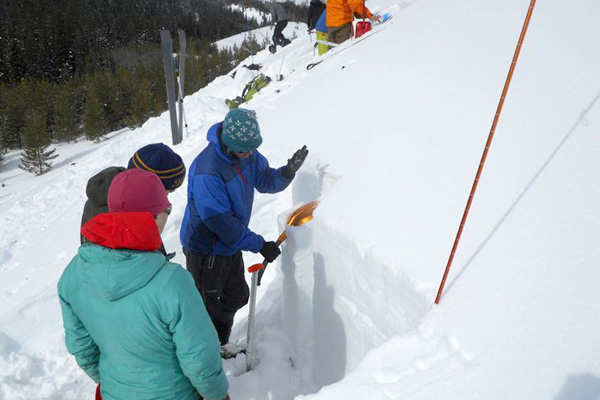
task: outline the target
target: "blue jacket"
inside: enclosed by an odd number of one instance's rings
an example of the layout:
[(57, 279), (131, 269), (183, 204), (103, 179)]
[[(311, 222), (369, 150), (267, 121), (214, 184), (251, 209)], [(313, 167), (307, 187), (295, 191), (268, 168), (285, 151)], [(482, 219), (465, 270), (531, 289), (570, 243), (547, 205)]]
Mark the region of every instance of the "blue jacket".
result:
[(317, 21), (315, 29), (319, 32), (328, 33), (328, 30), (326, 24), (326, 16), (327, 10), (324, 10), (321, 15), (318, 21)]
[(217, 123), (210, 128), (207, 135), (209, 144), (196, 158), (190, 166), (188, 181), (188, 200), (180, 232), (180, 237), (183, 247), (197, 253), (205, 255), (233, 255), (242, 249), (258, 253), (264, 244), (263, 237), (251, 231), (248, 226), (251, 215), (255, 188), (262, 193), (275, 193), (284, 190), (294, 178), (288, 179), (282, 173), (282, 168), (276, 169), (270, 168), (267, 159), (255, 150), (248, 159), (239, 160), (227, 155), (220, 140), (222, 123)]
[(221, 364), (219, 340), (191, 275), (179, 265), (168, 262), (161, 252), (156, 250), (162, 242), (151, 213), (105, 213), (97, 216), (84, 225), (81, 233), (92, 242), (83, 245), (65, 270), (57, 286), (63, 317), (67, 349), (90, 378), (101, 383), (101, 392), (104, 400), (142, 399), (147, 400), (198, 400), (200, 395), (209, 400), (225, 399), (229, 384)]

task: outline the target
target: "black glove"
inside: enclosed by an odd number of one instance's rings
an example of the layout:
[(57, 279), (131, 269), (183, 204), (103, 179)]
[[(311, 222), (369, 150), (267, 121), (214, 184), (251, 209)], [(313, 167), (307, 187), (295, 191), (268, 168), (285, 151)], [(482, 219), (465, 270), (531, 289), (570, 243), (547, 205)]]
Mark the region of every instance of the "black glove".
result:
[(287, 165), (283, 168), (282, 172), (284, 176), (288, 179), (294, 178), (295, 174), (299, 169), (302, 165), (306, 158), (309, 152), (305, 144), (303, 147), (295, 152), (291, 159), (288, 159)]
[(272, 241), (268, 242), (265, 241), (264, 245), (263, 246), (260, 251), (260, 253), (266, 260), (269, 263), (273, 262), (281, 253), (280, 249), (276, 243)]

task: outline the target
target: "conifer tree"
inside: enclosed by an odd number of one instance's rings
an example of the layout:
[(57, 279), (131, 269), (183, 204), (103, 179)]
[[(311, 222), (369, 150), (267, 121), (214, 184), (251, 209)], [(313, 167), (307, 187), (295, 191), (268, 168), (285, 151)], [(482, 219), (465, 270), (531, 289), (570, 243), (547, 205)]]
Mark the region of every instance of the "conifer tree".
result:
[(75, 140), (78, 134), (76, 124), (77, 124), (76, 107), (75, 99), (72, 90), (73, 85), (69, 84), (63, 84), (56, 88), (54, 107), (54, 131), (57, 139), (61, 141), (68, 142)]
[(50, 144), (50, 140), (46, 132), (47, 123), (45, 114), (33, 109), (26, 119), (23, 135), (24, 141), (24, 150), (19, 168), (38, 176), (49, 171), (52, 167), (52, 160), (59, 156), (55, 153), (56, 149), (48, 150)]
[(86, 86), (85, 107), (85, 112), (84, 123), (85, 135), (88, 140), (98, 142), (102, 136), (104, 127), (103, 114), (103, 106), (100, 101), (97, 94), (95, 85), (90, 83)]
[(131, 119), (132, 108), (135, 96), (136, 90), (134, 79), (136, 78), (131, 74), (127, 68), (122, 67), (117, 71), (115, 90), (113, 94), (112, 108), (115, 110), (115, 122), (112, 127), (114, 129), (118, 129), (126, 125)]
[(3, 162), (4, 164), (4, 155), (5, 149), (2, 143), (0, 141), (0, 167), (1, 169)]
[(25, 117), (27, 110), (27, 105), (26, 103), (28, 96), (27, 82), (23, 81), (17, 85), (7, 89), (6, 102), (5, 128), (2, 132), (2, 141), (6, 148), (23, 148), (22, 135), (25, 122)]
[(9, 136), (8, 131), (7, 122), (8, 100), (8, 88), (5, 86), (0, 84), (0, 158), (3, 153), (3, 149), (7, 146), (7, 142), (6, 138)]
[(151, 114), (153, 110), (152, 95), (147, 78), (143, 77), (139, 83), (136, 95), (132, 105), (131, 114), (131, 125), (136, 126), (141, 126)]

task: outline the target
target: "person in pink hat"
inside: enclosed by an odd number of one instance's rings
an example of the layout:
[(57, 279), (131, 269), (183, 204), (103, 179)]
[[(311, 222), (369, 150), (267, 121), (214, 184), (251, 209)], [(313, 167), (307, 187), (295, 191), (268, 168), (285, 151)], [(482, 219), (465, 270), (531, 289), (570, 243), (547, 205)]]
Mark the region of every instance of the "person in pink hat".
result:
[(108, 190), (108, 213), (98, 214), (82, 226), (81, 233), (88, 241), (80, 247), (78, 253), (68, 265), (58, 283), (58, 292), (63, 316), (66, 346), (84, 372), (98, 384), (103, 400), (136, 399), (220, 400), (228, 398), (228, 381), (222, 367), (218, 337), (190, 273), (179, 265), (169, 262), (160, 250), (162, 242), (160, 235), (166, 225), (171, 208), (164, 185), (156, 174), (138, 168), (125, 171), (115, 176)]

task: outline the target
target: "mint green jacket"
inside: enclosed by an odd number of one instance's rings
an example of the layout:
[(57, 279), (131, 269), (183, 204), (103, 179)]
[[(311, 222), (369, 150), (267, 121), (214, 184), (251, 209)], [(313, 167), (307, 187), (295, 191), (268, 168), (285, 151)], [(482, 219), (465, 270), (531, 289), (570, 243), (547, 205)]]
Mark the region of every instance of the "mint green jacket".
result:
[[(78, 364), (94, 382), (100, 382), (103, 400), (165, 399), (196, 400), (201, 395), (208, 400), (225, 399), (229, 384), (222, 368), (219, 340), (191, 275), (178, 264), (170, 263), (160, 251), (144, 251), (124, 249), (113, 249), (92, 243), (81, 245), (77, 254), (66, 268), (58, 284), (58, 291), (63, 317), (67, 349), (75, 357)], [(128, 232), (132, 229), (146, 229), (142, 226), (128, 226), (127, 219), (107, 224), (105, 220), (98, 224), (96, 220), (113, 214), (100, 214), (85, 225), (89, 228), (102, 231), (100, 235), (120, 237), (119, 230)], [(87, 238), (99, 241), (96, 236)]]

